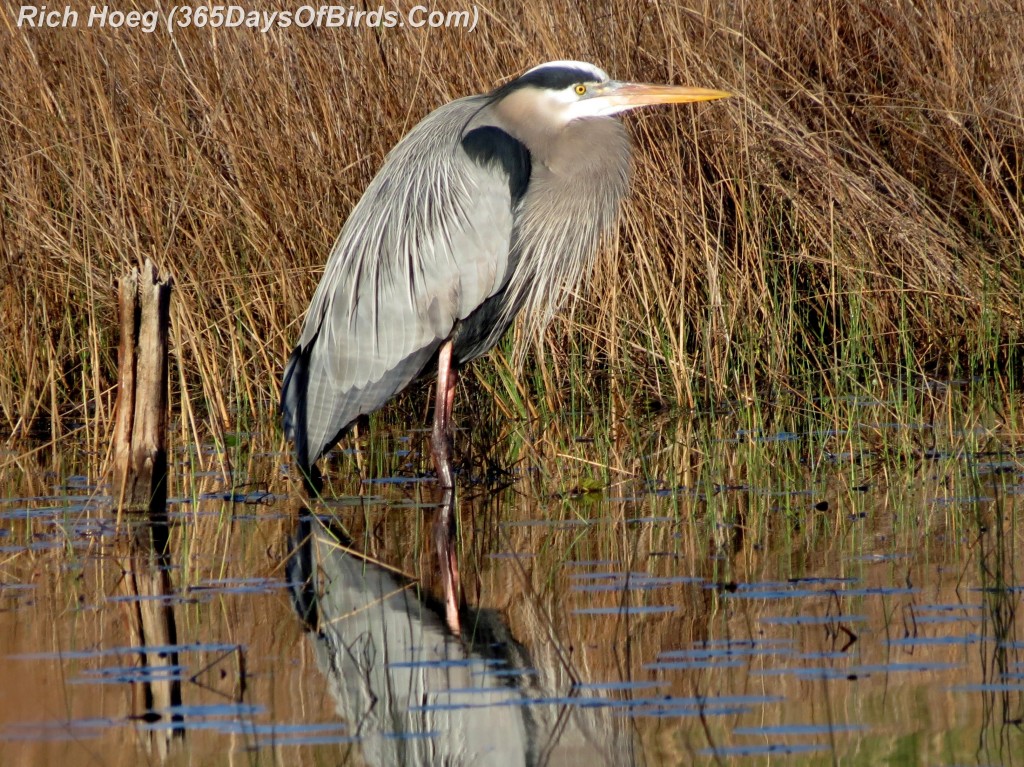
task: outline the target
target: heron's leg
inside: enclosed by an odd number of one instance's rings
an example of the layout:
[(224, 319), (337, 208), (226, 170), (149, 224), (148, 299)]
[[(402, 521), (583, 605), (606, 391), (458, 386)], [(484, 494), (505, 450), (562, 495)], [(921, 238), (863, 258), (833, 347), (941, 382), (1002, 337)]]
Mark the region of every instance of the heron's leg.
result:
[(458, 368), (452, 365), (449, 370), (449, 374), (447, 382), (445, 407), (446, 417), (446, 426), (450, 442), (452, 438), (452, 420), (456, 387), (458, 375)]
[(457, 370), (452, 364), (452, 342), (447, 340), (441, 347), (438, 357), (438, 375), (432, 436), (432, 455), (440, 483), (444, 489), (442, 502), (436, 513), (434, 534), (438, 563), (441, 573), (446, 611), (446, 620), (450, 629), (458, 635), (460, 628), (459, 614), (460, 584), (456, 545), (456, 523), (454, 506), (455, 492), (450, 456), (452, 431), (451, 424), (457, 376)]
[(452, 363), (452, 342), (449, 340), (444, 343), (440, 349), (438, 357), (438, 373), (432, 439), (432, 455), (439, 480), (443, 488), (454, 488), (453, 473), (450, 460), (451, 444), (451, 421), (457, 372)]

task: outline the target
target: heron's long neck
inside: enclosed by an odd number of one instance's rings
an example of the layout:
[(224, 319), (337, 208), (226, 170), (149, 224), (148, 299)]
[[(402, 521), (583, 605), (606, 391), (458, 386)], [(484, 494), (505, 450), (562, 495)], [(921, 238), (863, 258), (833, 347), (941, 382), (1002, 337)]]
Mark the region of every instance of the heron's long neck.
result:
[(603, 229), (613, 224), (621, 201), (627, 192), (630, 169), (630, 150), (628, 137), (624, 127), (616, 118), (578, 120), (563, 128), (542, 151), (531, 151), (534, 157), (534, 164), (541, 167), (536, 179), (543, 190), (556, 194), (563, 204), (574, 209), (562, 211), (564, 215), (597, 217), (598, 226)]
[(552, 111), (552, 105), (531, 89), (524, 89), (513, 93), (494, 104), (491, 111), (484, 113), (486, 117), (525, 145), (529, 151), (534, 167), (539, 166), (564, 179), (575, 177), (588, 182), (620, 187), (623, 195), (628, 176), (630, 151), (628, 137), (622, 123), (615, 117), (586, 118), (564, 123), (559, 120), (557, 110)]
[(535, 327), (543, 326), (590, 272), (601, 235), (616, 222), (620, 202), (627, 192), (629, 172), (629, 142), (623, 126), (615, 119), (596, 119), (570, 124), (539, 150), (531, 146), (532, 176), (522, 203), (513, 245), (518, 255), (519, 267), (512, 278), (511, 293), (517, 299), (511, 303), (526, 309)]

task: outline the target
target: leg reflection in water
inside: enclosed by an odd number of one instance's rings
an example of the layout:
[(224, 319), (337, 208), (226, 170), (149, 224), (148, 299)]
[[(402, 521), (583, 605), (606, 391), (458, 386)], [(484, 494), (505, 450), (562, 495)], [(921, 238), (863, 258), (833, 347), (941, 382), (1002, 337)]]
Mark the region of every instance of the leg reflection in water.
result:
[(461, 632), (460, 617), (461, 597), (456, 538), (457, 532), (457, 523), (454, 507), (455, 491), (454, 487), (444, 488), (442, 501), (435, 514), (433, 533), (437, 563), (441, 577), (445, 610), (445, 616), (448, 627), (456, 636)]

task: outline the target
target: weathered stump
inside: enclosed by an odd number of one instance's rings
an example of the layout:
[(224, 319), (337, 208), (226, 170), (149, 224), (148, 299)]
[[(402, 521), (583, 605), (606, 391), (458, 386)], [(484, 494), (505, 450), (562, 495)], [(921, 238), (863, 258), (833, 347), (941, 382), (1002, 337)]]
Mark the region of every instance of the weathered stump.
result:
[(148, 258), (142, 270), (134, 269), (119, 280), (120, 335), (118, 392), (113, 454), (114, 458), (112, 494), (122, 510), (162, 513), (165, 507), (167, 470), (166, 435), (168, 400), (168, 363), (167, 350), (170, 298), (172, 281), (169, 277), (161, 279), (155, 266)]

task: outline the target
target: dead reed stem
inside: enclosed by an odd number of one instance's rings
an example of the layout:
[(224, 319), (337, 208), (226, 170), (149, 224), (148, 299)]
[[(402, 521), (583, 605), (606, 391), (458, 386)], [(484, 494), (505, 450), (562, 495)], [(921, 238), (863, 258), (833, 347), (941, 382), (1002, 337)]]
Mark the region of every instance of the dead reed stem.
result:
[(144, 35), (121, 30), (33, 30), (16, 28), (17, 6), (0, 8), (0, 270), (4, 275), (0, 326), (0, 420), (9, 432), (59, 431), (63, 420), (109, 422), (115, 359), (113, 281), (126, 267), (150, 258), (176, 276), (177, 416), (206, 418), (217, 430), (274, 413), (281, 369), (336, 232), (389, 148), (427, 111), (454, 97), (480, 91), (543, 59), (580, 58), (596, 61), (618, 77), (697, 84), (734, 91), (730, 101), (629, 118), (637, 144), (634, 188), (617, 239), (569, 317), (555, 325), (546, 338), (545, 392), (534, 395), (549, 408), (565, 401), (566, 379), (600, 399), (616, 379), (628, 382), (629, 400), (690, 403), (815, 376), (838, 382), (870, 366), (942, 374), (1005, 362), (1019, 341), (1021, 309), (1024, 151), (1024, 17), (1019, 0), (922, 3), (796, 1), (643, 5), (617, 0), (593, 6), (559, 0), (542, 9), (501, 0), (486, 6), (477, 30), (182, 30)]

